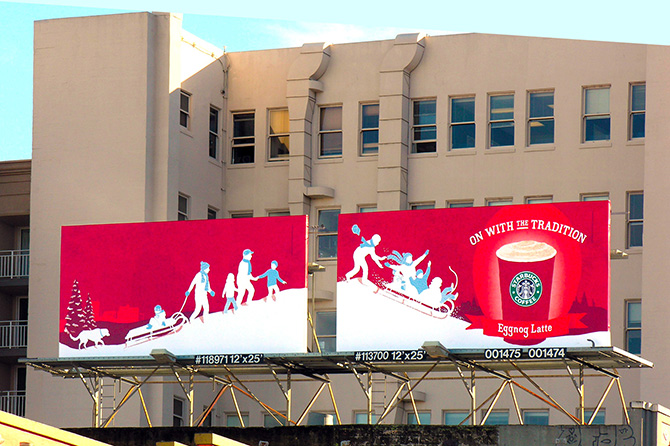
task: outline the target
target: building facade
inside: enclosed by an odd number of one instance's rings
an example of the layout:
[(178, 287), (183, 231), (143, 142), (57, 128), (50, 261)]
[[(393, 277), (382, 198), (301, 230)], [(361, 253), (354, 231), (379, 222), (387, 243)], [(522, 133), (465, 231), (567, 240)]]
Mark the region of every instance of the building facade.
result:
[[(320, 349), (333, 350), (335, 342), (337, 216), (342, 213), (610, 199), (612, 208), (611, 343), (651, 360), (656, 368), (621, 372), (627, 399), (670, 404), (670, 392), (662, 380), (670, 365), (664, 350), (667, 330), (664, 290), (669, 288), (664, 230), (670, 208), (663, 192), (669, 184), (664, 166), (670, 165), (664, 119), (670, 100), (666, 77), (670, 63), (670, 48), (659, 46), (474, 34), (439, 36), (404, 34), (392, 40), (333, 45), (311, 42), (300, 47), (227, 54), (183, 30), (180, 16), (166, 13), (142, 13), (40, 21), (35, 23), (34, 120), (30, 213), (32, 248), (30, 253), (28, 358), (57, 358), (60, 229), (62, 225), (292, 215), (308, 215), (311, 223), (309, 259), (326, 267), (310, 279), (315, 327)], [(90, 426), (90, 397), (80, 383), (63, 380), (35, 370), (27, 370), (27, 416), (57, 426)], [(468, 405), (465, 390), (429, 382), (414, 411), (409, 401), (400, 405), (389, 422), (433, 424), (453, 423)], [(151, 386), (144, 395), (155, 426), (183, 422), (181, 388), (172, 383)], [(340, 405), (343, 423), (367, 421), (366, 400), (354, 378), (338, 375), (333, 382), (346, 396)], [(562, 413), (523, 396), (519, 401), (525, 419), (556, 424), (569, 421)], [(231, 425), (241, 422), (231, 402), (221, 401), (213, 411), (212, 424)], [(139, 402), (131, 399), (116, 425), (146, 424)], [(254, 401), (241, 402), (246, 425), (272, 423)], [(618, 424), (624, 419), (617, 397), (608, 397), (600, 413), (606, 423)], [(503, 394), (495, 412), (497, 423), (516, 423), (512, 400)], [(255, 391), (282, 406), (283, 397), (271, 380), (256, 383)], [(329, 401), (318, 401), (312, 408), (311, 422), (325, 422), (333, 412)], [(573, 390), (572, 383), (546, 379), (546, 388), (555, 393)], [(212, 383), (198, 387), (195, 407), (208, 404)], [(600, 394), (585, 394), (586, 406), (595, 407)], [(376, 378), (385, 393), (394, 394), (381, 378)], [(309, 396), (297, 397), (296, 406), (307, 405)], [(296, 383), (311, 392), (316, 383)], [(495, 390), (497, 384), (484, 382), (480, 388)]]

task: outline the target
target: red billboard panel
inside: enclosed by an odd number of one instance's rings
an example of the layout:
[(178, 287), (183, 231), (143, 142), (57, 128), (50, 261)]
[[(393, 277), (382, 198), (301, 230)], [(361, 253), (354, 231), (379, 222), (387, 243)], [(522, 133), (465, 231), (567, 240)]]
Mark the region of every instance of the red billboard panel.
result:
[(339, 215), (337, 349), (343, 351), (419, 348), (426, 341), (439, 341), (447, 348), (491, 348), (530, 345), (571, 347), (580, 346), (610, 346), (609, 305), (610, 269), (610, 202), (581, 202), (491, 207), (349, 214)]
[(307, 216), (99, 225), (62, 227), (61, 245), (60, 323), (59, 352), (61, 357), (107, 357), (148, 355), (154, 348), (164, 348), (177, 355), (233, 353), (290, 353), (307, 351), (307, 288), (306, 284)]

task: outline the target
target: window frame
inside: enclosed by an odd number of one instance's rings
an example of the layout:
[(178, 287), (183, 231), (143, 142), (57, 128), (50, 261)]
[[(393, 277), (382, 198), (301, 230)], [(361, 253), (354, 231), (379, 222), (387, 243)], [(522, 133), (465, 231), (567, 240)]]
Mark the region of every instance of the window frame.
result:
[(207, 211), (207, 219), (210, 220), (217, 219), (219, 214), (219, 210), (211, 206), (208, 206)]
[[(591, 144), (596, 143), (610, 142), (612, 137), (611, 118), (611, 85), (598, 85), (596, 86), (587, 86), (583, 87), (582, 127), (582, 143)], [(608, 94), (608, 108), (607, 112), (601, 112), (587, 113), (588, 103), (588, 91), (607, 90)], [(587, 139), (587, 122), (591, 120), (606, 118), (607, 118), (609, 128), (607, 138), (591, 139)]]
[(526, 196), (524, 199), (524, 203), (527, 204), (538, 204), (553, 203), (553, 195), (539, 195), (535, 196)]
[(281, 420), (278, 425), (276, 420), (270, 414), (263, 412), (263, 427), (268, 428), (285, 426), (286, 414), (287, 413), (281, 412), (276, 416)]
[[(487, 417), (486, 423), (481, 424), (483, 425), (488, 425), (486, 426), (495, 425), (509, 425), (509, 409), (495, 409), (490, 412), (488, 419)], [(505, 414), (506, 416), (506, 422), (504, 423), (489, 423), (492, 414)], [(483, 420), (485, 415), (487, 411), (487, 409), (482, 409), (481, 412), (481, 419)]]
[(513, 199), (512, 197), (495, 197), (493, 198), (486, 198), (485, 201), (485, 206), (501, 206), (512, 205), (514, 204)]
[(268, 210), (267, 212), (267, 216), (270, 217), (275, 217), (290, 216), (290, 210), (286, 209), (277, 209), (275, 210)]
[[(470, 95), (465, 95), (453, 96), (449, 98), (449, 151), (467, 150), (476, 149), (476, 95), (472, 94)], [(453, 111), (454, 113), (454, 102), (466, 99), (471, 99), (473, 106), (472, 117), (472, 121), (454, 121)], [(467, 126), (473, 126), (473, 141), (471, 145), (460, 147), (454, 147), (454, 128)]]
[[(230, 157), (230, 161), (231, 165), (246, 165), (255, 163), (255, 145), (256, 141), (255, 134), (256, 119), (255, 118), (255, 110), (250, 110), (246, 111), (237, 111), (231, 112), (232, 118), (231, 156)], [(236, 118), (244, 116), (245, 115), (251, 115), (253, 120), (252, 129), (253, 131), (252, 135), (236, 135)], [(241, 150), (252, 148), (251, 149), (251, 161), (242, 161), (236, 162), (236, 149)]]
[[(522, 419), (524, 425), (535, 425), (548, 426), (550, 418), (550, 413), (549, 409), (522, 409)], [(546, 423), (529, 423), (526, 419), (526, 414), (534, 414), (532, 415), (539, 414), (546, 415)]]
[[(322, 352), (336, 352), (337, 326), (337, 311), (333, 310), (315, 311), (315, 332), (318, 339), (319, 350)], [(320, 317), (333, 317), (332, 326), (332, 332), (321, 332), (321, 326), (322, 326)], [(332, 350), (329, 348), (332, 342)]]
[[(221, 110), (218, 108), (210, 104), (209, 125), (209, 148), (208, 152), (210, 158), (215, 160), (219, 160), (220, 146), (220, 131), (221, 127), (220, 122)], [(216, 116), (213, 122), (212, 115), (214, 111), (215, 114), (216, 112)], [(212, 123), (215, 122), (215, 129), (212, 128)], [(213, 152), (212, 151), (212, 145), (214, 145)]]
[(378, 209), (376, 204), (372, 205), (358, 205), (357, 208), (357, 213), (366, 213), (377, 212)]
[[(488, 111), (487, 115), (488, 139), (488, 148), (493, 150), (497, 149), (512, 148), (515, 146), (515, 133), (516, 129), (515, 125), (514, 110), (515, 95), (514, 92), (507, 92), (503, 93), (488, 94)], [(494, 110), (493, 103), (495, 98), (502, 98), (505, 97), (511, 97), (512, 101), (512, 117), (510, 118), (493, 119), (492, 115)], [(501, 124), (511, 124), (512, 134), (512, 143), (503, 145), (493, 145), (493, 130), (496, 125)]]
[[(411, 102), (411, 114), (412, 120), (411, 135), (410, 137), (411, 141), (410, 154), (426, 154), (437, 153), (437, 146), (438, 142), (437, 131), (437, 116), (438, 112), (437, 103), (437, 98), (423, 98), (421, 99), (413, 99)], [(433, 117), (433, 123), (425, 124), (417, 124), (416, 119), (417, 115), (415, 111), (416, 105), (420, 103), (428, 103), (430, 102), (434, 103), (435, 111)], [(429, 139), (421, 139), (417, 140), (415, 137), (416, 133), (415, 131), (419, 129), (429, 129), (433, 127), (435, 134), (435, 138)], [(434, 148), (433, 150), (419, 150), (417, 145), (424, 145), (427, 144), (432, 144)]]
[(321, 228), (321, 217), (322, 213), (337, 212), (337, 218), (341, 212), (341, 208), (322, 208), (317, 210), (317, 228), (316, 237), (317, 259), (320, 260), (327, 260), (331, 259), (333, 260), (337, 258), (337, 249), (335, 249), (335, 255), (331, 257), (332, 256), (322, 256), (321, 244), (321, 240), (325, 240), (326, 237), (335, 237), (335, 248), (337, 245), (338, 227), (334, 231), (327, 228)]
[[(190, 130), (191, 126), (191, 116), (192, 94), (187, 91), (183, 89), (180, 89), (180, 98), (179, 109), (180, 113), (179, 118), (179, 123), (181, 127), (185, 129)], [(184, 100), (186, 100), (186, 107), (184, 107)]]
[[(180, 427), (184, 426), (184, 409), (186, 401), (183, 399), (173, 395), (173, 406), (172, 410), (173, 414), (173, 420), (172, 427)], [(178, 414), (176, 409), (177, 409), (176, 405), (178, 402), (181, 406), (181, 413)]]
[[(360, 122), (359, 141), (359, 155), (365, 157), (378, 155), (379, 149), (379, 120), (380, 102), (370, 102), (368, 103), (361, 103), (359, 108), (360, 112), (360, 117), (359, 124)], [(365, 115), (364, 111), (366, 107), (377, 106), (377, 127), (364, 127), (364, 119)], [(366, 151), (365, 146), (365, 133), (377, 134), (377, 143), (374, 150)]]
[[(644, 191), (627, 191), (626, 206), (626, 248), (642, 248), (644, 241), (643, 237), (644, 215)], [(631, 218), (631, 196), (642, 196), (642, 218)], [(641, 238), (642, 240), (640, 244), (631, 245), (631, 232), (632, 228), (639, 226), (642, 228)]]
[[(354, 411), (353, 422), (353, 424), (358, 425), (368, 425), (368, 417), (367, 419), (368, 412), (366, 411)], [(372, 412), (371, 415), (371, 421), (370, 425), (378, 424), (377, 423), (377, 422), (379, 418), (379, 414)], [(359, 423), (358, 421), (360, 416), (365, 418), (365, 422)]]
[[(551, 90), (538, 90), (528, 91), (527, 98), (528, 96), (527, 111), (527, 127), (526, 134), (527, 142), (526, 146), (529, 147), (547, 145), (551, 145), (555, 143), (555, 114), (554, 110), (555, 102), (555, 92), (552, 88)], [(551, 115), (532, 116), (532, 106), (533, 96), (546, 95), (551, 93), (552, 100)], [(552, 126), (551, 133), (551, 142), (533, 142), (532, 133), (531, 128), (537, 123), (541, 123), (545, 121), (550, 121)]]
[(240, 218), (253, 218), (253, 211), (229, 211), (229, 218), (233, 219)]
[[(629, 88), (628, 133), (628, 141), (643, 141), (646, 135), (646, 129), (644, 124), (646, 120), (646, 82), (635, 82), (630, 84)], [(644, 101), (644, 107), (640, 110), (634, 110), (634, 91), (636, 87), (644, 87), (643, 99)], [(643, 136), (634, 136), (634, 121), (636, 116), (642, 116), (643, 122)]]
[[(432, 415), (431, 410), (417, 410), (418, 418), (413, 411), (408, 411), (406, 415), (406, 425), (432, 425)], [(428, 416), (428, 423), (423, 423), (421, 420), (422, 416), (426, 415)], [(414, 423), (410, 423), (410, 417), (416, 417)]]
[(584, 193), (580, 194), (580, 201), (585, 202), (602, 201), (606, 201), (610, 200), (610, 194), (607, 192), (604, 192), (600, 193)]
[[(343, 106), (340, 104), (334, 104), (332, 105), (320, 105), (318, 108), (319, 127), (318, 125), (318, 158), (325, 159), (341, 158), (343, 155)], [(324, 129), (323, 126), (324, 123), (323, 112), (328, 109), (339, 109), (340, 115), (340, 125), (339, 129)], [(324, 154), (324, 135), (335, 135), (339, 134), (339, 153), (328, 154)]]
[[(179, 193), (178, 196), (177, 217), (177, 221), (186, 221), (190, 220), (190, 209), (191, 207), (190, 198), (187, 194)], [(181, 207), (182, 199), (183, 199), (187, 209), (183, 210)]]
[[(241, 416), (241, 420), (236, 412), (225, 412), (225, 427), (249, 427), (249, 412), (240, 412)], [(230, 424), (229, 421), (231, 419), (237, 419), (239, 424)]]
[[(641, 354), (642, 321), (642, 315), (641, 310), (642, 303), (641, 299), (628, 299), (624, 301), (624, 343), (626, 350), (630, 353), (638, 355)], [(639, 305), (640, 320), (635, 322), (637, 325), (631, 326), (630, 309), (630, 305)], [(640, 351), (631, 351), (630, 344), (631, 339), (630, 334), (635, 333), (639, 334)]]
[[(471, 424), (472, 417), (470, 416), (470, 412), (467, 410), (449, 409), (451, 410), (442, 410), (442, 425), (452, 426), (456, 426), (469, 425)], [(460, 423), (454, 424), (450, 424), (446, 423), (446, 418), (447, 414), (464, 414), (463, 419)]]
[[(273, 163), (285, 161), (288, 161), (290, 154), (290, 115), (287, 107), (277, 108), (268, 109), (267, 118), (267, 142), (268, 146), (267, 155), (267, 160)], [(272, 122), (272, 113), (285, 112), (286, 116), (286, 132), (274, 132), (271, 126)], [(272, 145), (273, 138), (286, 138), (286, 144), (284, 145), (288, 151), (288, 153), (280, 155), (274, 156), (272, 152), (273, 144)]]
[[(601, 406), (596, 415), (591, 425), (606, 425), (606, 408)], [(587, 424), (590, 419), (596, 408), (584, 408), (584, 422)], [(602, 422), (597, 422), (599, 417), (602, 417)], [(577, 415), (579, 418), (579, 409), (577, 409)]]
[(429, 202), (418, 202), (410, 203), (408, 207), (409, 207), (410, 210), (426, 210), (435, 209), (435, 204), (434, 200), (433, 202), (427, 201)]

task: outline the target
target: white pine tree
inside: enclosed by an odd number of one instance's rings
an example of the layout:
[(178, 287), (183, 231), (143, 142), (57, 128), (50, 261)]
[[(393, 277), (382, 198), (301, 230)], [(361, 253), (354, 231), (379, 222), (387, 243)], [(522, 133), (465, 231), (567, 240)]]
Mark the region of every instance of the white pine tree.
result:
[(77, 280), (74, 280), (73, 286), (69, 303), (68, 302), (67, 313), (65, 318), (66, 322), (64, 330), (67, 333), (72, 337), (77, 337), (84, 328), (85, 318), (81, 293), (79, 289), (79, 285)]
[(95, 319), (90, 294), (87, 294), (87, 299), (83, 306), (83, 319), (84, 317), (83, 323), (82, 330), (89, 330), (97, 328), (97, 323)]

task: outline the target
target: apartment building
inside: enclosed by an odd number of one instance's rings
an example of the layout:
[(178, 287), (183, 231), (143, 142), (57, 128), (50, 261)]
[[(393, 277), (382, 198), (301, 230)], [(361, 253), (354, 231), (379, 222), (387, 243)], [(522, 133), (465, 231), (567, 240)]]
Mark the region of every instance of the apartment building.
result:
[[(666, 198), (669, 133), (664, 124), (665, 109), (670, 105), (670, 89), (665, 81), (670, 63), (670, 48), (659, 46), (476, 34), (437, 36), (404, 33), (391, 40), (345, 44), (307, 43), (300, 47), (228, 54), (182, 29), (181, 16), (166, 13), (142, 13), (40, 21), (35, 23), (34, 122), (30, 218), (31, 233), (28, 358), (58, 357), (60, 227), (64, 225), (298, 215), (308, 215), (311, 223), (309, 260), (326, 268), (310, 278), (316, 334), (322, 351), (335, 349), (337, 216), (341, 213), (596, 200), (611, 200), (611, 343), (654, 362), (654, 370), (620, 371), (626, 398), (670, 405), (670, 392), (663, 382), (670, 364), (665, 353), (669, 329), (664, 291), (670, 287), (665, 230), (670, 204)], [(91, 400), (82, 384), (29, 369), (27, 375), (27, 416), (57, 426), (90, 425)], [(469, 403), (466, 391), (431, 381), (415, 401), (401, 404), (389, 421), (398, 423), (447, 424), (460, 420)], [(184, 397), (179, 384), (152, 385), (143, 395), (155, 426), (184, 422)], [(222, 398), (209, 422), (221, 425), (270, 425), (274, 421), (252, 400), (241, 402), (242, 412)], [(354, 377), (333, 376), (334, 387), (340, 388), (342, 423), (367, 422), (367, 402)], [(524, 396), (518, 401), (528, 422), (567, 423), (565, 415)], [(18, 249), (29, 212), (24, 206), (17, 217), (2, 217), (5, 249)], [(616, 425), (624, 420), (618, 399), (607, 397), (596, 420)], [(489, 422), (516, 423), (512, 398), (503, 394)], [(137, 398), (115, 420), (118, 426), (146, 424)], [(256, 383), (254, 392), (281, 406), (284, 402), (271, 377)], [(331, 402), (318, 400), (308, 418), (315, 423), (333, 419)], [(314, 382), (295, 383), (296, 406), (306, 406)], [(195, 407), (207, 406), (213, 391), (211, 383), (197, 385)], [(574, 391), (572, 382), (546, 379), (546, 389), (558, 394)], [(11, 294), (17, 319), (24, 317), (25, 287)], [(599, 392), (585, 394), (586, 407), (596, 407)], [(479, 389), (495, 391), (496, 383), (483, 381)]]
[(27, 345), (28, 293), (30, 227), (30, 161), (9, 161), (0, 163), (0, 294), (2, 301), (0, 308), (2, 321), (0, 323), (0, 362), (1, 366), (0, 391), (0, 410), (18, 415), (25, 414), (26, 367), (18, 362), (18, 358), (25, 358)]

